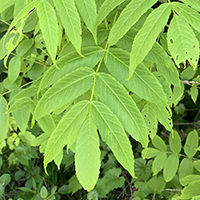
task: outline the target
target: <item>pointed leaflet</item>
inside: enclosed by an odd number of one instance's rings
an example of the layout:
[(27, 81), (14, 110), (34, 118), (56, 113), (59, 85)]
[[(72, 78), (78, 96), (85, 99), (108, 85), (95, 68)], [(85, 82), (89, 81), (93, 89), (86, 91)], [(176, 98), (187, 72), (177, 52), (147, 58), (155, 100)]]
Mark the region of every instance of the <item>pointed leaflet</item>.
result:
[(0, 143), (4, 143), (3, 142), (7, 135), (9, 123), (9, 118), (8, 109), (7, 102), (3, 96), (0, 96)]
[(70, 41), (73, 45), (79, 54), (81, 54), (81, 32), (82, 32), (81, 28), (81, 24), (80, 17), (78, 13), (76, 6), (75, 8), (75, 4), (74, 0), (55, 0), (53, 1), (59, 16), (66, 33)]
[(140, 18), (153, 4), (157, 2), (157, 0), (133, 0), (135, 1), (131, 1), (122, 12), (114, 25), (111, 29), (110, 34), (108, 40), (110, 46), (111, 46), (117, 43), (118, 40), (123, 37), (128, 30), (137, 22)]
[(171, 7), (169, 3), (164, 3), (154, 10), (147, 18), (142, 28), (140, 29), (133, 42), (132, 49), (130, 56), (129, 80), (131, 76), (132, 76), (137, 66), (141, 63), (153, 46), (159, 34), (166, 24), (169, 17), (171, 11)]
[(62, 151), (63, 147), (67, 145), (67, 148), (70, 148), (72, 144), (76, 141), (77, 138), (81, 128), (87, 116), (89, 108), (89, 102), (87, 101), (81, 101), (73, 106), (70, 111), (67, 112), (62, 118), (59, 122), (56, 128), (51, 135), (48, 141), (45, 149), (44, 160), (44, 168), (46, 169), (48, 163), (50, 162)]
[(96, 124), (101, 136), (103, 141), (107, 144), (112, 151), (114, 155), (119, 162), (125, 169), (129, 171), (130, 174), (134, 177), (135, 177), (134, 168), (134, 160), (130, 142), (123, 128), (123, 127), (118, 119), (106, 105), (102, 103), (97, 101), (93, 101), (92, 104), (93, 105), (92, 109), (92, 113), (94, 118), (95, 124)]
[(106, 17), (113, 9), (125, 1), (126, 0), (105, 0), (101, 6), (98, 13), (96, 25), (98, 26)]
[[(191, 7), (199, 11), (200, 13), (200, 2), (195, 0), (182, 0), (183, 3), (184, 1), (184, 3), (189, 5)], [(173, 3), (174, 5), (174, 2)]]
[(200, 14), (198, 12), (184, 4), (176, 2), (173, 2), (173, 7), (178, 15), (183, 19), (195, 29), (199, 32), (200, 32), (200, 18), (199, 20)]
[(59, 70), (53, 66), (50, 67), (44, 74), (40, 83), (39, 87), (39, 91), (53, 84), (61, 78), (66, 74), (80, 67), (84, 67), (86, 66), (92, 68), (96, 67), (95, 66), (99, 61), (102, 55), (103, 51), (104, 50), (100, 47), (87, 47), (82, 49), (82, 53), (84, 56), (84, 58), (79, 55), (76, 51), (73, 51), (58, 59), (56, 63), (59, 68)]
[(159, 72), (163, 74), (169, 81), (171, 83), (175, 86), (180, 87), (180, 84), (179, 73), (173, 62), (170, 58), (169, 56), (160, 44), (156, 42), (153, 47), (145, 58), (144, 60), (149, 61), (157, 64), (156, 65), (156, 66)]
[(82, 18), (90, 32), (91, 32), (95, 40), (97, 40), (96, 23), (97, 16), (97, 12), (95, 0), (75, 0), (75, 2)]
[(93, 70), (87, 67), (82, 67), (66, 75), (62, 78), (57, 81), (51, 88), (49, 88), (39, 101), (35, 108), (34, 117), (36, 119), (40, 118), (60, 108), (70, 102), (84, 93), (88, 90), (89, 90), (92, 85), (93, 81)]
[(167, 37), (168, 47), (171, 54), (174, 59), (175, 63), (179, 66), (180, 62), (185, 62), (187, 59), (193, 67), (193, 69), (196, 69), (199, 56), (199, 44), (192, 29), (191, 28), (182, 18), (176, 15), (175, 15), (170, 23), (169, 30), (168, 29)]
[(147, 67), (142, 64), (141, 64), (137, 67), (135, 72), (131, 78), (131, 79), (127, 81), (126, 79), (128, 75), (129, 63), (129, 53), (120, 49), (112, 49), (110, 48), (107, 55), (107, 59), (105, 63), (110, 73), (125, 86), (131, 91), (136, 94), (140, 97), (144, 99), (153, 103), (157, 102), (157, 104), (162, 105), (167, 105), (167, 101), (166, 94), (165, 94), (161, 85), (155, 76), (151, 73)]
[(99, 137), (97, 133), (97, 129), (91, 117), (91, 113), (89, 113), (85, 120), (85, 121), (81, 129), (76, 142), (75, 164), (76, 168), (76, 174), (79, 181), (83, 188), (89, 191), (93, 189), (98, 179), (100, 167), (100, 160)]
[(58, 26), (57, 21), (56, 14), (53, 8), (50, 3), (47, 2), (49, 1), (41, 1), (37, 6), (37, 13), (39, 20), (39, 24), (45, 43), (45, 44), (50, 55), (52, 60), (55, 61), (56, 53), (57, 53), (58, 39)]
[(113, 112), (116, 115), (123, 125), (125, 129), (134, 139), (138, 141), (145, 147), (147, 147), (148, 141), (148, 134), (144, 120), (138, 108), (133, 100), (122, 85), (114, 79), (111, 75), (103, 73), (99, 73), (96, 81), (95, 88), (99, 97), (101, 101), (107, 105)]

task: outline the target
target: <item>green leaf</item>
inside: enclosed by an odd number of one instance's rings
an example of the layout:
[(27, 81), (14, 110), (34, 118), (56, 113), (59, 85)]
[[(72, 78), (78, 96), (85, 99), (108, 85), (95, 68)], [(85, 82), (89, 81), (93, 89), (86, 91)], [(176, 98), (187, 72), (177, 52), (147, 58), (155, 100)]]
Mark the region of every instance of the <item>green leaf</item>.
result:
[(178, 154), (181, 150), (182, 145), (181, 143), (181, 139), (177, 131), (173, 131), (170, 135), (169, 139), (169, 143), (170, 149), (171, 149), (173, 153)]
[(196, 103), (196, 101), (198, 97), (199, 92), (197, 86), (198, 85), (193, 85), (190, 89), (191, 93), (191, 97), (194, 103)]
[(194, 71), (192, 66), (188, 66), (188, 67), (184, 69), (181, 73), (181, 79), (184, 80), (189, 80), (193, 78), (196, 73), (196, 70)]
[(152, 139), (152, 143), (154, 147), (162, 151), (166, 151), (167, 148), (165, 143), (161, 138), (161, 137), (157, 135)]
[(39, 20), (39, 24), (45, 43), (45, 44), (53, 62), (55, 62), (56, 54), (57, 54), (58, 38), (58, 27), (56, 14), (53, 8), (50, 3), (47, 2), (49, 1), (41, 1), (37, 6), (37, 13)]
[(181, 83), (181, 87), (174, 87), (173, 90), (172, 97), (172, 101), (174, 105), (174, 107), (177, 105), (182, 98), (183, 96), (185, 87), (183, 83)]
[(134, 139), (138, 141), (145, 147), (147, 147), (148, 143), (148, 134), (144, 120), (137, 106), (133, 100), (122, 85), (113, 78), (112, 76), (105, 73), (98, 73), (95, 86), (98, 96), (102, 102), (106, 104), (118, 118), (121, 122), (125, 129)]
[(9, 118), (8, 109), (7, 102), (3, 96), (1, 94), (0, 99), (0, 134), (1, 132), (0, 137), (0, 143), (3, 143), (5, 139), (7, 136), (9, 122)]
[(31, 39), (26, 39), (22, 40), (22, 42), (17, 46), (16, 51), (17, 55), (22, 56), (28, 52), (32, 46), (33, 44), (33, 40)]
[(125, 1), (126, 0), (105, 0), (102, 4), (98, 12), (96, 25), (98, 26), (106, 17), (113, 9)]
[(167, 182), (169, 182), (175, 175), (177, 171), (179, 163), (179, 159), (178, 155), (175, 155), (173, 154), (169, 156), (166, 161), (164, 167), (163, 172), (164, 180)]
[(97, 40), (96, 24), (97, 14), (97, 10), (95, 0), (75, 0), (75, 2), (82, 18), (90, 32), (91, 32), (95, 40)]
[(73, 106), (62, 118), (59, 122), (57, 126), (51, 135), (47, 143), (44, 156), (44, 168), (46, 169), (48, 163), (50, 162), (62, 151), (63, 147), (67, 145), (67, 148), (70, 148), (71, 146), (76, 140), (87, 115), (88, 111), (88, 101), (81, 101)]
[(103, 141), (109, 146), (113, 153), (116, 158), (123, 167), (128, 170), (128, 172), (133, 176), (131, 177), (135, 177), (134, 168), (134, 162), (133, 153), (131, 147), (130, 142), (119, 120), (118, 119), (106, 105), (102, 103), (97, 101), (93, 101), (92, 103), (93, 107), (92, 109), (95, 122), (99, 131)]
[(90, 68), (86, 67), (82, 67), (70, 73), (65, 75), (64, 77), (60, 79), (50, 88), (49, 88), (39, 101), (35, 108), (34, 117), (36, 119), (40, 118), (56, 110), (69, 103), (84, 93), (89, 90), (92, 85), (93, 81), (93, 73), (94, 71)]
[(171, 11), (171, 7), (169, 3), (164, 3), (154, 10), (152, 12), (147, 18), (142, 28), (140, 29), (133, 42), (132, 49), (130, 56), (130, 60), (129, 79), (130, 79), (134, 72), (136, 68), (144, 59), (153, 46), (159, 34), (166, 24), (169, 17)]
[(28, 106), (24, 106), (26, 107), (23, 107), (13, 112), (12, 113), (13, 116), (17, 124), (17, 125), (21, 131), (22, 132), (24, 133), (27, 127), (27, 122), (28, 124), (30, 114), (30, 110)]
[(75, 176), (77, 175), (74, 175), (70, 178), (68, 188), (68, 193), (72, 193), (72, 195), (77, 191), (82, 188), (82, 187), (78, 181), (77, 177)]
[(153, 176), (157, 174), (158, 174), (158, 172), (162, 170), (165, 164), (167, 157), (167, 156), (166, 152), (163, 151), (159, 153), (155, 158), (152, 164), (152, 166)]
[(111, 74), (125, 86), (131, 91), (136, 94), (140, 97), (144, 99), (153, 103), (157, 102), (158, 105), (167, 105), (167, 99), (166, 94), (165, 94), (161, 85), (157, 79), (149, 70), (144, 64), (140, 64), (136, 69), (135, 72), (131, 78), (127, 81), (126, 79), (128, 75), (129, 63), (129, 53), (121, 49), (109, 49), (107, 56), (107, 60), (105, 62), (106, 66)]
[(95, 66), (99, 61), (102, 55), (103, 51), (104, 50), (100, 47), (92, 46), (91, 47), (87, 47), (82, 49), (82, 53), (84, 56), (84, 58), (82, 57), (75, 51), (70, 52), (65, 54), (65, 55), (58, 59), (56, 63), (59, 68), (59, 70), (53, 66), (50, 67), (44, 74), (44, 76), (43, 76), (39, 86), (39, 91), (47, 87), (48, 87), (57, 81), (68, 73), (69, 73), (78, 68), (88, 66), (86, 67), (94, 68)]
[(193, 173), (193, 168), (194, 170), (193, 164), (191, 160), (192, 159), (187, 158), (183, 158), (181, 161), (178, 171), (179, 176), (179, 180), (180, 180), (186, 176)]
[(199, 184), (200, 184), (200, 180), (198, 181), (194, 181), (192, 182), (182, 190), (180, 198), (183, 199), (190, 199), (192, 197), (200, 195)]
[(147, 187), (151, 190), (152, 190), (154, 194), (161, 194), (162, 192), (165, 188), (166, 183), (165, 182), (163, 178), (164, 177), (154, 177), (150, 179), (147, 183)]
[(55, 124), (54, 120), (53, 119), (52, 115), (48, 114), (50, 115), (47, 115), (39, 119), (38, 122), (41, 129), (46, 133), (50, 135), (54, 130), (56, 125)]
[(194, 168), (200, 172), (200, 160), (197, 160), (193, 162), (193, 166), (196, 167)]
[(10, 174), (4, 173), (4, 174), (0, 176), (0, 184), (1, 182), (4, 186), (8, 185), (11, 180), (11, 178)]
[[(195, 29), (199, 32), (200, 32), (200, 21), (199, 16), (200, 16), (198, 12), (184, 4), (176, 2), (173, 2), (172, 4), (175, 10), (182, 19), (189, 24)], [(195, 4), (196, 4), (195, 7), (196, 8), (198, 1), (196, 1)]]
[(158, 155), (159, 153), (160, 155), (160, 150), (154, 148), (148, 147), (150, 148), (143, 149), (142, 154), (143, 159), (147, 159), (152, 158)]
[(187, 137), (186, 140), (184, 147), (184, 151), (186, 155), (190, 158), (196, 154), (197, 150), (196, 150), (198, 146), (199, 142), (199, 139), (198, 134), (196, 130), (194, 130), (190, 132)]
[(162, 46), (158, 43), (156, 42), (153, 47), (145, 58), (145, 60), (154, 63), (156, 63), (156, 67), (160, 73), (162, 73), (167, 79), (167, 80), (175, 86), (180, 87), (180, 84), (179, 73), (177, 69), (167, 53), (165, 51)]
[(1, 5), (0, 9), (0, 13), (1, 13), (8, 8), (14, 4), (16, 2), (14, 0), (10, 0), (4, 1), (5, 0), (0, 0), (0, 5)]
[(185, 186), (191, 183), (192, 182), (200, 181), (200, 175), (195, 174), (191, 174), (189, 175), (188, 175), (181, 179), (180, 182), (182, 186)]
[(109, 45), (111, 46), (117, 43), (118, 40), (123, 37), (126, 33), (140, 18), (152, 5), (156, 3), (156, 0), (134, 0), (129, 3), (121, 13), (119, 17), (114, 25), (111, 29), (108, 40)]
[(59, 16), (66, 33), (70, 41), (73, 45), (79, 54), (81, 54), (81, 43), (82, 43), (81, 39), (81, 35), (82, 31), (81, 26), (80, 17), (77, 10), (74, 0), (55, 0), (53, 1)]
[(110, 168), (107, 172), (106, 170), (104, 177), (103, 175), (103, 178), (99, 179), (96, 186), (96, 190), (98, 191), (99, 196), (105, 195), (110, 192), (110, 191), (123, 186), (125, 179), (122, 175), (121, 177), (120, 175), (122, 171), (120, 168), (115, 168), (115, 167), (111, 169)]
[(54, 159), (54, 161), (58, 168), (58, 170), (60, 170), (60, 166), (63, 159), (63, 151), (61, 151)]
[[(183, 0), (181, 1), (188, 5), (197, 10), (200, 11), (200, 2), (195, 0)], [(175, 3), (174, 1), (173, 4)]]
[(11, 86), (13, 82), (18, 78), (21, 68), (21, 59), (18, 57), (14, 57), (10, 60), (8, 68), (8, 78), (10, 82)]
[(40, 188), (40, 194), (41, 198), (45, 199), (48, 195), (48, 192), (45, 186), (42, 186), (41, 190)]
[(81, 129), (76, 142), (75, 164), (76, 168), (76, 174), (79, 181), (83, 188), (87, 190), (87, 191), (91, 191), (94, 187), (95, 186), (99, 176), (100, 164), (100, 152), (99, 145), (100, 145), (99, 141), (99, 137), (97, 133), (97, 129), (89, 113), (89, 116), (87, 116), (85, 121)]
[(180, 63), (185, 61), (188, 60), (193, 67), (194, 71), (196, 69), (199, 56), (199, 44), (192, 29), (191, 28), (182, 18), (176, 15), (175, 15), (170, 23), (169, 29), (167, 35), (168, 48), (174, 60), (178, 67)]

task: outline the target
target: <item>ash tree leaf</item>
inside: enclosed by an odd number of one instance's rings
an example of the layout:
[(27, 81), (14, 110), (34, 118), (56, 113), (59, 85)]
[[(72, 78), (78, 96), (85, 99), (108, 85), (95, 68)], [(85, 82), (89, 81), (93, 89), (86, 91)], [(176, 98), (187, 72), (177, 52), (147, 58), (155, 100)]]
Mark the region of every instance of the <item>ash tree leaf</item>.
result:
[(1, 95), (0, 98), (0, 143), (3, 143), (5, 138), (6, 138), (8, 130), (9, 120), (8, 107), (6, 99)]
[[(199, 16), (200, 16), (198, 12), (184, 4), (176, 2), (173, 2), (172, 4), (176, 12), (183, 20), (189, 24), (195, 29), (199, 32), (200, 32), (200, 21)], [(195, 4), (197, 5), (197, 0)]]
[(163, 76), (165, 76), (170, 83), (177, 87), (180, 87), (180, 84), (179, 73), (173, 62), (160, 44), (156, 42), (153, 47), (145, 58), (144, 60), (146, 61), (150, 61), (151, 62), (156, 63), (156, 67), (159, 72), (163, 74)]
[(102, 102), (106, 104), (118, 118), (121, 122), (125, 129), (134, 139), (138, 141), (145, 147), (147, 147), (148, 143), (148, 134), (144, 120), (137, 106), (133, 100), (122, 85), (115, 79), (110, 75), (105, 73), (98, 73), (95, 86), (98, 96)]
[(88, 114), (88, 109), (89, 111), (88, 105), (88, 101), (81, 101), (73, 106), (62, 118), (59, 122), (55, 129), (52, 133), (48, 141), (45, 149), (44, 158), (44, 167), (46, 171), (47, 164), (50, 162), (62, 151), (63, 147), (67, 145), (67, 148), (70, 148), (72, 144), (76, 141), (81, 129)]
[(167, 182), (169, 182), (175, 175), (177, 171), (179, 163), (179, 159), (178, 155), (173, 154), (168, 157), (164, 166), (163, 172), (164, 180)]
[(144, 64), (140, 64), (136, 69), (135, 72), (131, 78), (127, 81), (126, 79), (128, 75), (129, 67), (129, 53), (121, 49), (114, 49), (110, 48), (108, 52), (106, 61), (105, 62), (106, 66), (111, 74), (125, 86), (131, 91), (136, 94), (140, 97), (148, 101), (153, 103), (157, 102), (158, 105), (167, 105), (168, 100), (167, 99), (166, 95), (163, 90), (162, 86), (157, 79), (149, 70)]
[(147, 126), (147, 129), (149, 132), (150, 137), (153, 139), (157, 132), (157, 128), (158, 120), (156, 115), (155, 114), (155, 110), (154, 112), (152, 105), (151, 107), (151, 103), (147, 102), (143, 108), (142, 110), (142, 114), (144, 118), (145, 122)]
[(75, 0), (76, 5), (81, 16), (87, 27), (92, 34), (93, 36), (95, 41), (97, 41), (97, 32), (96, 28), (97, 12), (96, 4), (95, 0)]
[(38, 119), (58, 109), (74, 100), (74, 99), (78, 97), (89, 90), (92, 86), (94, 77), (93, 76), (93, 69), (87, 67), (83, 67), (81, 68), (76, 69), (78, 70), (73, 71), (57, 81), (52, 87), (48, 89), (39, 101), (37, 105), (36, 106), (34, 113), (34, 119)]
[(152, 140), (152, 143), (154, 147), (162, 151), (166, 151), (167, 148), (165, 143), (161, 138), (161, 136), (160, 138), (157, 134)]
[(187, 59), (191, 65), (192, 65), (194, 70), (196, 69), (198, 60), (199, 58), (199, 44), (192, 29), (191, 28), (180, 16), (175, 15), (170, 23), (169, 28), (167, 35), (167, 41), (169, 50), (177, 66), (182, 62), (185, 62)]
[(181, 139), (177, 131), (173, 131), (170, 135), (169, 140), (169, 144), (170, 148), (174, 154), (178, 154), (181, 150), (182, 145), (181, 143)]
[(125, 1), (126, 0), (105, 0), (102, 4), (98, 12), (96, 25), (98, 26), (106, 17), (113, 9)]
[[(181, 1), (188, 5), (197, 10), (200, 11), (200, 2), (195, 0), (183, 0)], [(174, 2), (173, 3), (174, 5)]]
[(100, 164), (100, 152), (99, 145), (100, 145), (99, 141), (99, 137), (97, 133), (97, 129), (91, 117), (91, 113), (89, 113), (85, 120), (85, 121), (81, 129), (76, 142), (76, 143), (75, 164), (77, 177), (80, 183), (83, 187), (85, 189), (90, 192), (94, 187), (95, 186), (99, 176)]
[(94, 68), (95, 66), (99, 61), (102, 55), (103, 51), (104, 50), (100, 47), (92, 46), (91, 47), (87, 47), (82, 49), (82, 53), (84, 56), (84, 58), (81, 56), (75, 51), (70, 52), (64, 56), (58, 59), (56, 63), (59, 68), (59, 70), (53, 66), (50, 67), (44, 74), (40, 83), (38, 91), (39, 91), (53, 84), (68, 73), (69, 73), (78, 68), (88, 66), (86, 67)]
[(135, 177), (134, 168), (134, 160), (133, 153), (132, 151), (130, 142), (125, 132), (123, 127), (120, 122), (116, 116), (106, 105), (102, 103), (97, 101), (93, 101), (92, 104), (93, 105), (92, 110), (92, 115), (94, 119), (96, 125), (99, 131), (103, 141), (107, 144), (112, 151), (114, 155), (121, 165), (130, 173), (132, 177)]
[(117, 41), (123, 37), (126, 33), (140, 18), (151, 6), (157, 2), (157, 0), (134, 0), (136, 1), (131, 1), (123, 10), (120, 15), (113, 27), (111, 29), (110, 34), (108, 40), (110, 46), (111, 46), (117, 43)]
[(139, 31), (135, 37), (133, 42), (131, 54), (130, 52), (130, 62), (129, 75), (129, 79), (130, 79), (134, 72), (136, 68), (144, 59), (153, 46), (156, 41), (156, 39), (166, 24), (170, 14), (171, 10), (171, 5), (168, 3), (164, 3), (154, 10), (150, 14), (147, 18), (143, 26)]
[(73, 45), (79, 54), (81, 55), (81, 45), (82, 41), (81, 36), (82, 32), (81, 25), (80, 17), (76, 7), (75, 4), (74, 0), (53, 0), (55, 6), (58, 14), (59, 16), (66, 33), (70, 41)]
[(48, 1), (41, 1), (37, 6), (37, 13), (39, 20), (39, 24), (45, 43), (45, 44), (53, 62), (55, 62), (56, 55), (57, 51), (58, 41), (58, 26), (57, 19), (55, 11), (51, 5)]

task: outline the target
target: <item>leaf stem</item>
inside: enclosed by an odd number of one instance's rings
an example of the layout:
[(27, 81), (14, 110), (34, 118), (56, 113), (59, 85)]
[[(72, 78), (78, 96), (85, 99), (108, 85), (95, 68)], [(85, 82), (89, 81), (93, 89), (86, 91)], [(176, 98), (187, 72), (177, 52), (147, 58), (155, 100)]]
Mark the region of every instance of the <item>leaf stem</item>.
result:
[(101, 58), (98, 64), (95, 74), (93, 85), (91, 94), (90, 101), (92, 101), (94, 94), (95, 85), (96, 81), (96, 77), (102, 63), (107, 51), (108, 46), (108, 42), (106, 42), (106, 45), (105, 45), (103, 53)]

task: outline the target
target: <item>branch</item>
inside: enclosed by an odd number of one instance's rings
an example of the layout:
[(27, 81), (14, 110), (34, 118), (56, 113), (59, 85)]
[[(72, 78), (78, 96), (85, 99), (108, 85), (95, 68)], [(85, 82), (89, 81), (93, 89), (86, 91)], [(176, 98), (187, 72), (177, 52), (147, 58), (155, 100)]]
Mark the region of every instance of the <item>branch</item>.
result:
[(200, 85), (200, 83), (195, 81), (190, 81), (184, 80), (182, 81), (181, 79), (181, 83), (188, 84), (193, 84)]

